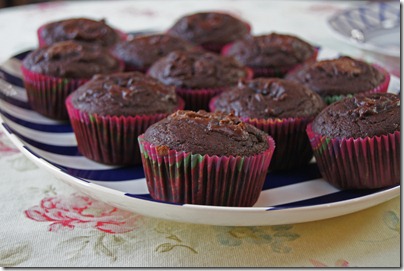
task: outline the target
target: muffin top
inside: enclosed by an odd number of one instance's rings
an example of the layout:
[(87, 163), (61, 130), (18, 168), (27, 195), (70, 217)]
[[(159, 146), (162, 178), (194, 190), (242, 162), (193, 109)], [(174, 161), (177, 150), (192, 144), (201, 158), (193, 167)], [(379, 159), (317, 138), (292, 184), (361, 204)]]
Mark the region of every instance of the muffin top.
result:
[(82, 43), (75, 41), (65, 41), (63, 42), (56, 43), (46, 47), (38, 48), (27, 55), (23, 61), (23, 66), (33, 72), (55, 77), (60, 77), (82, 79), (90, 78), (94, 75), (100, 73), (106, 73), (117, 72), (122, 70), (120, 63), (108, 50), (103, 47), (94, 44)]
[(285, 78), (302, 83), (322, 96), (355, 94), (361, 92), (368, 91), (376, 87), (385, 80), (385, 75), (373, 66), (365, 62), (345, 56), (336, 59), (324, 60), (307, 64), (297, 70), (290, 73)]
[(71, 94), (71, 102), (76, 109), (93, 114), (104, 115), (125, 116), (144, 115), (162, 113), (171, 113), (175, 111), (177, 107), (177, 98), (174, 89), (160, 83), (156, 80), (138, 72), (129, 72), (125, 73), (118, 73), (106, 75), (96, 75), (89, 81), (80, 87)]
[(273, 118), (306, 117), (315, 117), (325, 106), (325, 104), (320, 96), (304, 86), (295, 82), (276, 78), (259, 78), (246, 82), (240, 81), (238, 86), (220, 94), (215, 100), (214, 105), (216, 110), (229, 113), (232, 112), (237, 116), (243, 117), (264, 119)]
[(184, 39), (196, 44), (216, 43), (220, 43), (222, 44), (231, 42), (249, 35), (250, 31), (250, 28), (248, 24), (226, 13), (212, 12), (202, 12), (184, 16), (177, 20), (172, 27), (168, 30), (168, 34)]
[(297, 37), (295, 36), (273, 33), (259, 36), (253, 36), (240, 40), (236, 41), (223, 52), (226, 55), (232, 56), (238, 60), (241, 63), (248, 66), (257, 67), (282, 67), (289, 68), (302, 63), (312, 57), (316, 50), (313, 46)]
[(166, 118), (154, 124), (147, 129), (144, 135), (144, 139), (153, 145), (180, 151), (190, 152), (194, 154), (226, 156), (251, 156), (262, 152), (268, 149), (268, 135), (262, 131), (249, 124), (244, 123), (237, 117), (232, 114), (216, 113), (209, 113), (202, 110), (197, 112), (184, 110), (179, 110)]
[(127, 64), (145, 72), (155, 61), (173, 51), (178, 50), (184, 50), (189, 51), (197, 49), (194, 45), (182, 39), (164, 34), (152, 34), (154, 35), (137, 36), (129, 40), (118, 43), (114, 49), (114, 54), (121, 59)]
[(197, 52), (179, 51), (174, 51), (154, 63), (149, 69), (148, 74), (167, 85), (172, 85), (178, 88), (188, 88), (192, 89), (209, 88), (214, 88), (228, 86), (237, 84), (239, 79), (247, 77), (247, 72), (245, 67), (241, 66), (238, 62), (231, 58), (220, 56), (214, 53), (198, 51)]
[(369, 93), (365, 94), (359, 94), (353, 97), (343, 99), (328, 106), (314, 119), (312, 126), (313, 131), (322, 135), (334, 138), (360, 138), (384, 135), (400, 130), (400, 100), (398, 95), (387, 93)]
[(40, 29), (39, 34), (41, 39), (48, 45), (50, 45), (56, 42), (70, 40), (74, 40), (99, 44), (104, 47), (110, 47), (119, 41), (120, 37), (117, 31), (106, 24), (105, 20), (98, 21), (85, 18), (72, 18), (53, 22), (43, 25)]

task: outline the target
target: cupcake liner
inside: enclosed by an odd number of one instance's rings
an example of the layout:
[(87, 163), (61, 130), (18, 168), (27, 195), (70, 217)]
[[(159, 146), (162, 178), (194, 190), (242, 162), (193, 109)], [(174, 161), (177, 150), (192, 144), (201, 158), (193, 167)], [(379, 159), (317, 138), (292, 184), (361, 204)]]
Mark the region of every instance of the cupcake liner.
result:
[[(285, 118), (281, 119), (277, 118), (271, 119), (263, 119), (242, 117), (241, 119), (245, 122), (250, 124), (267, 133), (273, 138), (276, 143), (276, 148), (273, 155), (269, 170), (284, 170), (297, 168), (305, 165), (309, 163), (313, 156), (313, 154), (309, 140), (306, 133), (306, 125), (311, 122), (313, 118)], [(214, 104), (217, 97), (214, 97), (209, 104), (209, 108), (211, 112), (215, 112), (216, 108)]]
[[(185, 103), (185, 109), (190, 110), (196, 111), (200, 110), (204, 110), (209, 111), (209, 103), (211, 99), (224, 91), (229, 90), (230, 86), (228, 87), (224, 87), (208, 89), (187, 89), (177, 88), (176, 91), (177, 95), (184, 99)], [(245, 79), (252, 79), (253, 75), (253, 71), (247, 67), (246, 70), (247, 74)]]
[[(137, 141), (137, 137), (144, 132), (151, 125), (169, 115), (169, 113), (148, 115), (128, 116), (100, 116), (96, 114), (90, 114), (79, 110), (74, 107), (71, 101), (71, 95), (66, 100), (66, 105), (69, 115), (71, 124), (76, 138), (79, 151), (84, 156), (90, 159), (104, 164), (115, 165), (127, 165), (140, 164), (141, 160), (139, 148)], [(178, 100), (178, 109), (184, 109), (184, 102), (180, 97)]]
[(343, 99), (349, 97), (351, 97), (357, 94), (368, 93), (374, 93), (387, 92), (391, 77), (389, 73), (383, 68), (375, 64), (372, 64), (376, 69), (384, 75), (385, 79), (380, 85), (370, 90), (361, 92), (344, 95), (331, 95), (322, 97), (326, 104), (329, 105), (335, 102)]
[[(209, 51), (219, 54), (221, 54), (222, 50), (228, 43), (218, 43), (210, 42), (208, 43), (204, 43), (199, 45), (203, 48), (203, 49)], [(248, 29), (248, 33), (252, 32), (251, 31), (251, 26), (249, 23), (245, 23)]]
[(68, 120), (68, 115), (65, 106), (65, 100), (68, 95), (90, 79), (72, 79), (53, 77), (40, 74), (31, 71), (22, 66), (21, 69), (23, 76), (24, 86), (26, 89), (29, 102), (32, 108), (39, 113), (50, 118), (58, 120)]
[(194, 154), (187, 152), (171, 150), (162, 146), (155, 146), (144, 140), (143, 135), (138, 138), (146, 180), (148, 186), (149, 192), (153, 199), (168, 202), (182, 204), (197, 204), (204, 205), (250, 207), (254, 205), (260, 195), (266, 176), (268, 166), (270, 163), (275, 144), (272, 138), (268, 136), (269, 149), (261, 153), (251, 156), (214, 156)]
[(229, 88), (222, 87), (224, 88), (206, 89), (176, 89), (176, 94), (182, 98), (184, 99), (186, 105), (185, 108), (187, 110), (194, 110), (192, 111), (204, 110), (208, 111), (208, 107), (210, 99), (213, 97), (219, 94), (228, 89)]
[[(32, 72), (22, 65), (21, 66), (21, 70), (23, 75), (24, 87), (26, 88), (28, 99), (32, 109), (45, 116), (56, 120), (60, 120), (64, 121), (69, 119), (65, 104), (65, 100), (69, 94), (92, 78), (72, 78), (54, 77), (38, 73)], [(118, 59), (119, 63), (119, 68), (113, 72), (118, 72), (124, 70), (124, 62)]]
[(267, 133), (273, 138), (277, 146), (274, 152), (272, 161), (268, 169), (273, 171), (278, 170), (285, 170), (297, 168), (308, 164), (312, 158), (313, 154), (309, 140), (306, 133), (307, 124), (311, 122), (313, 118), (297, 118), (275, 119), (258, 119), (242, 118), (243, 121), (250, 124)]
[[(275, 77), (282, 78), (288, 73), (299, 68), (300, 67), (305, 64), (308, 63), (316, 61), (318, 55), (319, 49), (315, 48), (313, 55), (302, 63), (300, 63), (292, 67), (276, 67), (254, 66), (247, 66), (253, 70), (253, 78), (266, 77)], [(224, 46), (220, 54), (226, 56), (233, 43), (231, 43)]]
[(131, 65), (127, 63), (125, 63), (125, 72), (130, 72), (134, 71), (146, 74), (148, 69), (149, 68), (143, 69), (145, 68), (136, 67), (138, 66)]
[(332, 138), (315, 133), (312, 129), (312, 123), (307, 126), (307, 133), (319, 168), (323, 178), (331, 184), (342, 189), (373, 189), (391, 186), (400, 184), (400, 130), (386, 135), (362, 138)]
[[(41, 33), (44, 28), (47, 25), (43, 25), (37, 29), (37, 36), (39, 47), (43, 47), (51, 45), (49, 44), (47, 44), (45, 40), (42, 38)], [(121, 40), (126, 40), (128, 36), (128, 34), (120, 30), (114, 29), (118, 34)]]

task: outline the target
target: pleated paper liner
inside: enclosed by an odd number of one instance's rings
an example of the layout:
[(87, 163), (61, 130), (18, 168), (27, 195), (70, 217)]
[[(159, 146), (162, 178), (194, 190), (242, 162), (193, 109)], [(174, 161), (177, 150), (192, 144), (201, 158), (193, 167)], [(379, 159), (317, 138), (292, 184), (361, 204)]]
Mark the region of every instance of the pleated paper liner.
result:
[[(185, 110), (191, 110), (195, 111), (202, 110), (209, 111), (209, 103), (212, 98), (229, 89), (232, 86), (227, 86), (223, 87), (220, 87), (208, 89), (189, 89), (177, 88), (176, 91), (177, 95), (184, 99), (185, 103)], [(253, 75), (253, 71), (246, 67), (246, 75), (245, 79), (252, 79)]]
[(192, 204), (222, 206), (227, 206), (250, 207), (254, 205), (260, 195), (275, 146), (273, 139), (268, 136), (269, 148), (264, 152), (251, 156), (214, 156), (194, 154), (187, 152), (173, 150), (163, 146), (155, 146), (146, 141), (143, 135), (138, 138), (142, 157), (143, 166), (150, 195), (155, 200), (181, 204)]
[(383, 74), (385, 79), (384, 80), (381, 84), (374, 88), (373, 89), (357, 93), (354, 93), (346, 95), (334, 95), (324, 96), (322, 97), (325, 103), (328, 105), (348, 97), (352, 97), (357, 94), (366, 93), (374, 93), (387, 92), (391, 77), (389, 73), (383, 68), (377, 65), (373, 64), (372, 64), (377, 70)]
[(320, 135), (312, 130), (312, 124), (308, 124), (307, 131), (317, 164), (324, 179), (334, 186), (343, 189), (373, 189), (392, 186), (400, 184), (400, 131), (385, 135), (362, 138), (332, 138)]
[[(21, 65), (21, 69), (23, 76), (24, 86), (27, 92), (28, 100), (33, 110), (47, 117), (57, 120), (67, 121), (69, 118), (65, 105), (65, 101), (68, 95), (82, 85), (92, 78), (71, 78), (55, 77), (33, 72)], [(124, 62), (119, 59), (119, 68), (113, 72), (118, 72), (124, 70)]]
[(31, 105), (32, 109), (41, 114), (52, 119), (67, 121), (69, 119), (65, 105), (65, 100), (68, 95), (90, 79), (72, 79), (52, 77), (33, 72), (27, 69), (23, 66), (21, 66), (24, 84), (27, 93), (29, 104)]
[(308, 164), (312, 158), (313, 154), (309, 140), (306, 133), (306, 125), (311, 122), (312, 118), (296, 118), (274, 119), (266, 119), (242, 118), (243, 121), (250, 124), (267, 133), (273, 138), (276, 143), (276, 148), (273, 155), (272, 161), (269, 167), (269, 170), (286, 170), (298, 168)]
[[(84, 156), (90, 159), (104, 164), (115, 165), (128, 165), (141, 164), (141, 159), (137, 137), (143, 133), (149, 126), (166, 117), (170, 113), (148, 115), (128, 116), (114, 116), (110, 115), (102, 116), (95, 114), (90, 114), (79, 110), (74, 107), (71, 101), (71, 95), (66, 100), (66, 105), (69, 115), (71, 124), (76, 138), (79, 151)], [(178, 109), (184, 109), (184, 101), (178, 97)]]
[[(204, 49), (204, 50), (212, 52), (219, 54), (220, 54), (222, 50), (228, 43), (212, 42), (206, 42), (198, 45)], [(252, 32), (251, 31), (251, 26), (250, 24), (245, 22), (245, 26), (246, 25), (248, 29), (248, 33)], [(239, 19), (241, 20), (240, 17)], [(207, 35), (209, 35), (208, 33)]]
[[(271, 119), (263, 119), (242, 117), (241, 119), (245, 122), (250, 124), (267, 133), (274, 139), (276, 146), (271, 163), (268, 170), (284, 170), (297, 168), (308, 164), (313, 156), (312, 150), (306, 132), (306, 125), (311, 122), (313, 118), (287, 118), (281, 119), (277, 118)], [(216, 108), (214, 104), (217, 97), (214, 97), (209, 104), (209, 108), (211, 112), (215, 112)]]
[[(45, 26), (45, 24), (37, 29), (37, 36), (39, 47), (43, 47), (51, 45), (52, 44), (47, 44), (45, 40), (42, 38), (41, 34)], [(120, 38), (120, 40), (124, 41), (125, 40), (128, 38), (128, 34), (120, 30), (114, 29), (118, 34)], [(83, 42), (85, 42), (84, 40)]]
[[(318, 54), (319, 50), (320, 49), (316, 48), (315, 49), (312, 56), (311, 56), (303, 62), (291, 67), (287, 67), (281, 66), (277, 67), (255, 66), (248, 66), (253, 72), (253, 78), (266, 77), (273, 77), (282, 78), (289, 72), (295, 70), (305, 64), (308, 63), (316, 61)], [(224, 46), (221, 52), (221, 55), (228, 56), (228, 52), (231, 47), (234, 43), (231, 43)]]

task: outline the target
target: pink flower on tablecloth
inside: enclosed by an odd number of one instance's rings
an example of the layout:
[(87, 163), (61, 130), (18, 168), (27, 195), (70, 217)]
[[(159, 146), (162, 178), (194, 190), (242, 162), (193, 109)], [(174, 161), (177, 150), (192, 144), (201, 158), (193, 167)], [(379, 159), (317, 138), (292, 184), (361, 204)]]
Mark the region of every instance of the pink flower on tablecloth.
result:
[(56, 232), (60, 230), (73, 229), (76, 227), (85, 228), (94, 228), (107, 233), (124, 233), (129, 232), (137, 228), (138, 223), (141, 216), (131, 213), (92, 199), (88, 197), (74, 194), (67, 197), (63, 196), (49, 197), (42, 199), (40, 205), (34, 206), (25, 211), (25, 215), (30, 219), (40, 222), (53, 222), (49, 227), (49, 231)]
[[(343, 259), (339, 259), (335, 262), (334, 267), (349, 267), (349, 262)], [(309, 259), (309, 260), (313, 265), (315, 267), (329, 267), (329, 266), (317, 260), (313, 259)]]
[(19, 152), (19, 150), (17, 148), (13, 146), (11, 142), (9, 142), (4, 133), (0, 131), (0, 156), (11, 155)]

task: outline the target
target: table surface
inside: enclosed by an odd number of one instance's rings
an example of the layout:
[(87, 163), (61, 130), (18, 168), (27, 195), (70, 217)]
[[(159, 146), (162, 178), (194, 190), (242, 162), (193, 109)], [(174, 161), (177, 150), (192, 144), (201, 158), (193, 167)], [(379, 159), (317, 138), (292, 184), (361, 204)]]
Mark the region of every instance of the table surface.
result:
[[(364, 211), (325, 220), (289, 225), (250, 227), (225, 227), (179, 223), (153, 218), (117, 209), (102, 202), (94, 200), (65, 184), (43, 169), (37, 167), (13, 146), (4, 133), (0, 132), (0, 207), (3, 211), (0, 215), (0, 266), (37, 267), (400, 267), (400, 196)], [(328, 2), (320, 1), (267, 1), (263, 0), (247, 1), (145, 1), (100, 1), (52, 2), (0, 10), (0, 31), (3, 37), (0, 53), (0, 62), (4, 61), (14, 54), (37, 46), (36, 29), (45, 22), (71, 17), (106, 18), (108, 23), (124, 31), (151, 30), (163, 30), (184, 14), (204, 10), (223, 10), (237, 14), (251, 22), (255, 34), (274, 32), (295, 34), (313, 43), (356, 57), (366, 59), (367, 54), (335, 38), (326, 21), (329, 16), (342, 9), (364, 3), (359, 1)], [(84, 212), (92, 217), (82, 216)]]

